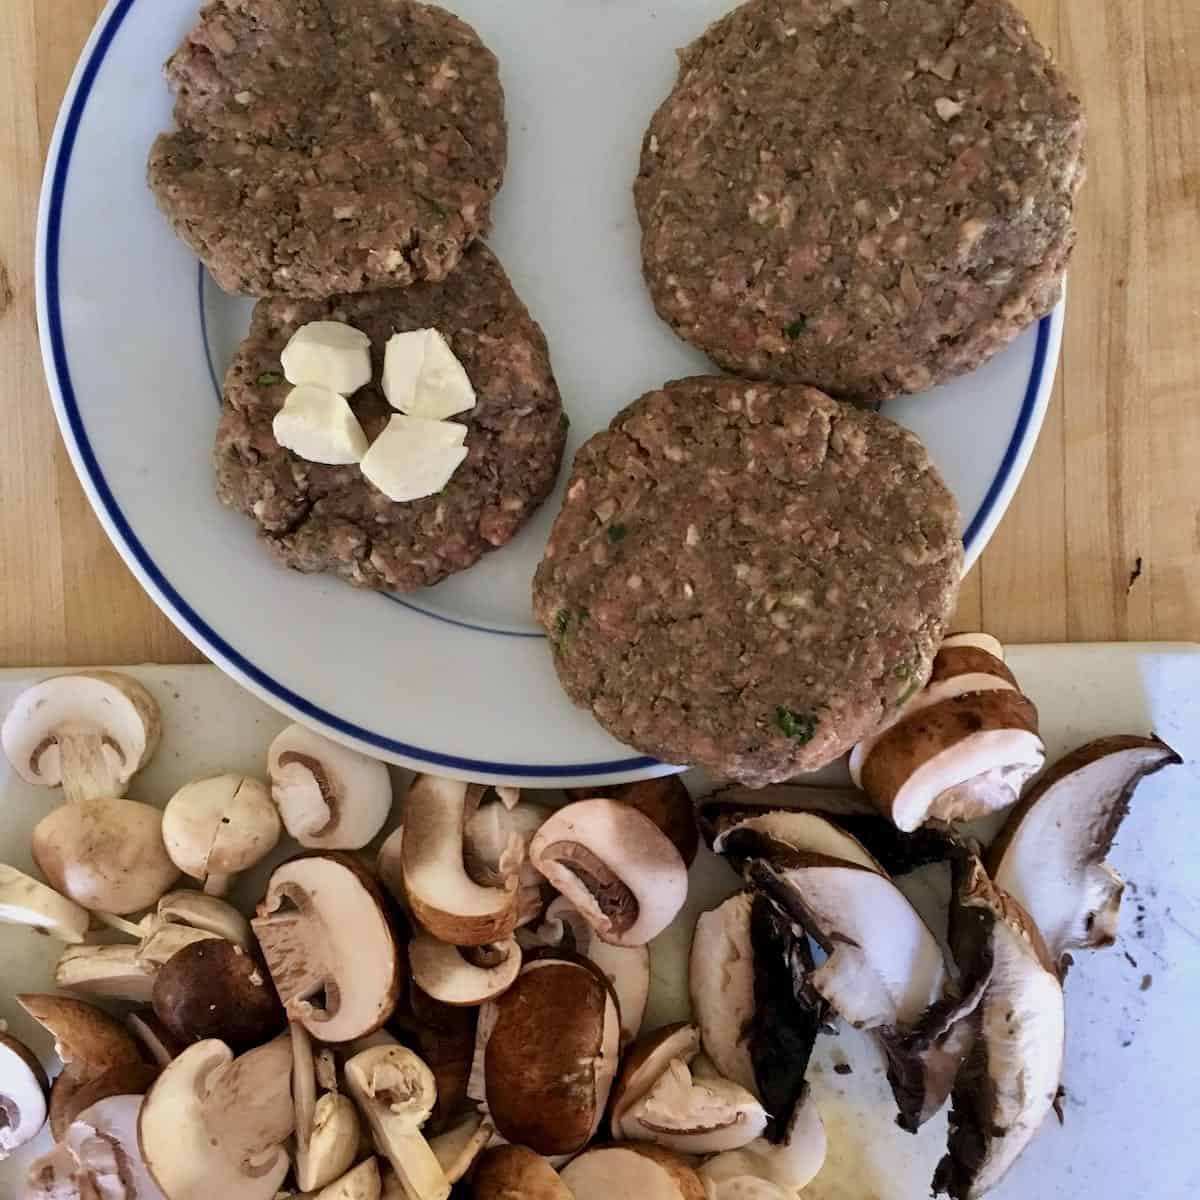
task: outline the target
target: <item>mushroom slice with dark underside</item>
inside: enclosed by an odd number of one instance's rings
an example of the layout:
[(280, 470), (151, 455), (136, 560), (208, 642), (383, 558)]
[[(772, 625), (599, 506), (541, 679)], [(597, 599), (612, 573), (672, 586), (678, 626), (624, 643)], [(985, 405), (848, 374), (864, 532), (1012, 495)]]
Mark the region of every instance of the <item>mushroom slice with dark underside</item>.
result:
[(687, 898), (687, 869), (677, 849), (652, 821), (637, 810), (613, 800), (600, 798), (575, 802), (561, 809), (540, 828), (529, 849), (532, 862), (558, 891), (567, 897), (604, 940), (617, 945), (645, 945), (672, 922)]
[(1167, 766), (1181, 763), (1180, 756), (1156, 737), (1115, 736), (1088, 743), (1060, 760), (1038, 781), (1011, 816), (987, 857), (996, 884), (1024, 906), (1041, 932), (1053, 959), (1063, 970), (1065, 954), (1072, 949), (1105, 947), (1115, 940), (1125, 881), (1104, 860), (1128, 811), (1132, 796), (1142, 779)]
[(409, 963), (413, 979), (422, 990), (435, 999), (452, 1006), (469, 1006), (481, 1004), (498, 996), (514, 982), (520, 970), (522, 960), (521, 947), (511, 938), (490, 946), (462, 947), (448, 945), (420, 931), (409, 943)]
[(252, 923), (277, 992), (290, 1020), (299, 1021), (318, 1040), (341, 1043), (379, 1030), (395, 1008), (399, 991), (400, 956), (383, 899), (374, 881), (354, 859), (335, 852), (296, 858), (276, 869)]
[(44, 1072), (36, 1057), (24, 1044), (0, 1031), (0, 1162), (37, 1136), (47, 1119), (47, 1097), (49, 1086)]

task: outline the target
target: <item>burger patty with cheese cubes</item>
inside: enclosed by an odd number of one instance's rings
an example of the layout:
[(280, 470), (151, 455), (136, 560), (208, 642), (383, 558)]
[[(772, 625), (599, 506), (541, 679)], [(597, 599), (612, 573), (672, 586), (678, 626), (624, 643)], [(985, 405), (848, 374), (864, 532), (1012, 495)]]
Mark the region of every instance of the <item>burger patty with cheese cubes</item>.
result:
[[(214, 454), (219, 499), (254, 519), (264, 542), (281, 561), (298, 571), (333, 573), (358, 586), (409, 592), (474, 565), (483, 554), (507, 543), (552, 490), (561, 462), (567, 426), (544, 335), (514, 291), (499, 261), (478, 242), (447, 281), (319, 300), (265, 299), (256, 305), (250, 331), (226, 375), (223, 408)], [(412, 407), (401, 384), (384, 379), (385, 349), (395, 335), (419, 330), (438, 333), (469, 379), (472, 406), (435, 427), (423, 423), (443, 410)], [(298, 330), (315, 322), (339, 322), (365, 334), (369, 342), (369, 382), (332, 370), (320, 389), (307, 387), (308, 376), (297, 374), (297, 353), (283, 354)], [(438, 493), (400, 500), (430, 487), (426, 465), (455, 446), (467, 450)], [(352, 415), (340, 422), (326, 416), (320, 397), (334, 410), (340, 388)], [(277, 420), (286, 407), (299, 413), (292, 425)], [(331, 441), (335, 453), (322, 455), (314, 442)], [(428, 437), (409, 436), (416, 426), (431, 431)], [(405, 459), (398, 451), (419, 447)], [(361, 428), (362, 446), (353, 446)]]

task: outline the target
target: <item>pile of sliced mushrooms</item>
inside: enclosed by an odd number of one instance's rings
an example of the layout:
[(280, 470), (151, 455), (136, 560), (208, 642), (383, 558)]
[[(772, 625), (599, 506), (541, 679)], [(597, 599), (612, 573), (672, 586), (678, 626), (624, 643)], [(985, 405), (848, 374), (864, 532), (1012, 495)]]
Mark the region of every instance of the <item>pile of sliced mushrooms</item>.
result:
[[(136, 680), (103, 671), (52, 678), (24, 693), (2, 726), (3, 750), (24, 781), (62, 791), (63, 802), (34, 829), (32, 856), (45, 881), (0, 864), (0, 920), (34, 926), (64, 942), (53, 993), (19, 995), (18, 1004), (49, 1033), (62, 1068), (52, 1082), (30, 1048), (0, 1031), (0, 1159), (31, 1142), (48, 1122), (55, 1146), (29, 1167), (26, 1200), (443, 1200), (453, 1192), (481, 1200), (796, 1200), (825, 1162), (825, 1130), (805, 1080), (812, 1051), (842, 1021), (875, 1036), (887, 1059), (899, 1126), (913, 1133), (949, 1103), (950, 1131), (934, 1192), (971, 1200), (995, 1187), (1034, 1136), (1058, 1096), (1064, 1049), (1063, 987), (1071, 952), (1114, 941), (1123, 883), (1105, 859), (1139, 780), (1179, 758), (1155, 737), (1112, 737), (1081, 747), (1045, 772), (1037, 715), (990, 636), (969, 634), (946, 641), (927, 684), (849, 762), (856, 788), (722, 788), (694, 802), (677, 776), (556, 796), (418, 775), (404, 792), (395, 826), (388, 768), (295, 725), (274, 739), (262, 779), (227, 773), (187, 784), (161, 808), (125, 797), (162, 735), (158, 705)], [(690, 960), (691, 1021), (643, 1032), (654, 941), (681, 913), (701, 838), (740, 875), (742, 888), (695, 923)], [(944, 933), (936, 933), (904, 894), (905, 874), (946, 863), (953, 885)], [(222, 897), (287, 836), (304, 850), (277, 866), (249, 918)]]

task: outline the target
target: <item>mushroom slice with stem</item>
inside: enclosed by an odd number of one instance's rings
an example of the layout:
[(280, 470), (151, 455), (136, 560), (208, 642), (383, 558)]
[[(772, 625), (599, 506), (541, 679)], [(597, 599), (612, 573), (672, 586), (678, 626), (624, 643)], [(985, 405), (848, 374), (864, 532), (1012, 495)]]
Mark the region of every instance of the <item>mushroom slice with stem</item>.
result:
[(951, 921), (951, 938), (958, 961), (974, 976), (988, 975), (989, 981), (970, 1019), (974, 1023), (975, 1041), (958, 1075), (952, 1095), (948, 1149), (934, 1177), (934, 1194), (947, 1193), (956, 1200), (976, 1200), (997, 1185), (1029, 1144), (1053, 1106), (1061, 1081), (1065, 1036), (1063, 986), (1039, 932), (1020, 905), (991, 882), (978, 859), (970, 859), (961, 869)]
[(479, 1158), (472, 1180), (472, 1200), (574, 1200), (573, 1195), (548, 1160), (525, 1147), (504, 1144), (488, 1150)]
[(436, 1089), (433, 1074), (422, 1060), (404, 1046), (378, 1046), (361, 1052), (345, 1062), (346, 1085), (370, 1128), (376, 1144), (395, 1172), (408, 1200), (447, 1200), (451, 1186), (441, 1165), (421, 1130), (433, 1111)]
[(478, 1113), (469, 1113), (444, 1132), (431, 1138), (430, 1144), (449, 1182), (456, 1183), (466, 1175), (478, 1157), (490, 1143), (495, 1135), (495, 1129)]
[(22, 693), (0, 727), (0, 740), (15, 771), (24, 781), (37, 786), (62, 787), (68, 802), (124, 796), (131, 780), (153, 755), (162, 732), (158, 704), (144, 687), (132, 678), (112, 672), (96, 671), (49, 678)]
[(318, 1095), (318, 1077), (310, 1036), (302, 1026), (293, 1022), (290, 1027), (292, 1054), (292, 1093), (295, 1110), (296, 1142), (295, 1164), (296, 1182), (302, 1192), (311, 1192), (332, 1183), (350, 1169), (357, 1157), (360, 1141), (361, 1127), (354, 1104), (348, 1097), (329, 1089)]
[(540, 917), (545, 907), (546, 882), (528, 859), (528, 847), (537, 831), (552, 814), (553, 809), (524, 800), (511, 808), (499, 799), (481, 805), (466, 821), (463, 844), (464, 865), (469, 877), (484, 887), (502, 887), (515, 869), (519, 874), (519, 925), (526, 925)]
[(988, 862), (996, 885), (1023, 905), (1041, 931), (1053, 960), (1063, 969), (1068, 950), (1110, 946), (1116, 937), (1124, 881), (1105, 861), (1140, 781), (1162, 768), (1182, 762), (1180, 756), (1156, 737), (1118, 736), (1096, 740), (1073, 751), (1047, 771), (1022, 801), (989, 851)]
[(656, 1031), (630, 1050), (613, 1092), (610, 1121), (614, 1138), (621, 1140), (648, 1141), (683, 1154), (704, 1155), (740, 1148), (763, 1133), (769, 1119), (761, 1103), (745, 1088), (721, 1077), (711, 1067), (703, 1074), (693, 1075), (692, 1066), (700, 1054), (700, 1033), (695, 1025), (679, 1024)]
[(288, 1019), (300, 1022), (315, 1039), (339, 1043), (363, 1036), (380, 1028), (394, 1010), (399, 992), (400, 956), (383, 899), (374, 881), (356, 860), (336, 852), (296, 858), (276, 868), (252, 925)]
[(94, 997), (127, 1001), (133, 1003), (148, 1003), (152, 997), (157, 965), (140, 957), (137, 946), (125, 944), (110, 945), (85, 945), (69, 946), (60, 957), (55, 968), (55, 983), (58, 988), (81, 992)]
[(153, 806), (119, 798), (94, 798), (56, 808), (39, 821), (32, 834), (32, 853), (35, 863), (54, 888), (87, 909), (120, 915), (140, 911), (154, 904), (176, 881), (180, 873), (166, 852), (162, 835), (162, 812)]
[(424, 932), (418, 932), (409, 944), (409, 963), (413, 979), (422, 990), (435, 999), (453, 1006), (469, 1006), (478, 1005), (501, 994), (514, 982), (521, 968), (522, 956), (520, 946), (511, 938), (493, 945), (461, 948), (443, 943)]
[(307, 849), (356, 850), (366, 846), (382, 828), (392, 808), (392, 786), (386, 765), (333, 741), (296, 723), (283, 730), (270, 745), (268, 763), (272, 796), (288, 833)]
[(561, 1178), (575, 1200), (609, 1200), (616, 1196), (636, 1196), (640, 1200), (706, 1200), (705, 1188), (700, 1178), (686, 1160), (671, 1152), (641, 1143), (611, 1146), (588, 1150), (562, 1169)]
[(215, 896), (225, 895), (235, 874), (257, 864), (277, 845), (281, 832), (280, 819), (265, 785), (252, 777), (230, 774), (193, 781), (177, 791), (167, 803), (162, 820), (163, 837), (168, 854), (181, 871), (202, 883), (205, 891)]
[(598, 798), (571, 803), (557, 812), (540, 828), (529, 849), (532, 862), (556, 889), (572, 902), (605, 942), (627, 946), (645, 945), (672, 922), (686, 900), (688, 874), (678, 850), (652, 821), (632, 807), (613, 800)]
[(87, 910), (39, 881), (6, 864), (0, 863), (0, 922), (28, 926), (50, 934), (69, 944), (77, 944), (84, 941), (90, 925), (90, 917)]
[(248, 951), (253, 949), (254, 941), (249, 922), (238, 909), (220, 898), (194, 890), (183, 889), (168, 893), (159, 900), (156, 911), (159, 918), (170, 924), (179, 924), (224, 938)]
[(404, 800), (404, 832), (401, 853), (403, 887), (414, 918), (425, 929), (439, 940), (456, 945), (487, 945), (510, 937), (520, 918), (519, 871), (515, 866), (498, 887), (482, 886), (471, 878), (464, 864), (464, 831), (473, 813), (468, 783), (423, 774), (414, 780)]
[(295, 1126), (290, 1087), (291, 1046), (284, 1035), (235, 1059), (228, 1045), (215, 1039), (192, 1044), (164, 1070), (143, 1101), (138, 1123), (139, 1142), (147, 1168), (169, 1200), (272, 1200), (287, 1173), (290, 1161), (283, 1145)]
[(0, 1162), (37, 1136), (47, 1120), (47, 1096), (49, 1087), (45, 1073), (36, 1057), (23, 1043), (0, 1031)]
[(381, 1175), (378, 1160), (374, 1157), (369, 1157), (339, 1178), (321, 1189), (313, 1200), (380, 1200), (382, 1193)]
[(600, 797), (613, 799), (631, 806), (646, 815), (673, 842), (688, 868), (692, 865), (699, 847), (699, 832), (693, 801), (679, 774), (669, 774), (654, 778), (598, 787), (567, 789), (566, 794), (570, 802)]

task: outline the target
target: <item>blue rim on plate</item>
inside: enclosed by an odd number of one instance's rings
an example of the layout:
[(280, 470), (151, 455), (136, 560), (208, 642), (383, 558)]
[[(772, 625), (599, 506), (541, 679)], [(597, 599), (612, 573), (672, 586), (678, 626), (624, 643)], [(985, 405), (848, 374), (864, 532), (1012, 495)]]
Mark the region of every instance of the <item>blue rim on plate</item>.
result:
[[(114, 39), (137, 0), (112, 0), (77, 68), (66, 106), (61, 113), (46, 170), (38, 264), (40, 317), (48, 342), (44, 341), (47, 375), (56, 396), (74, 462), (120, 551), (138, 566), (151, 586), (151, 594), (181, 630), (206, 653), (285, 707), (364, 745), (434, 767), (502, 777), (552, 778), (570, 776), (610, 776), (659, 766), (658, 760), (645, 756), (583, 764), (516, 764), (473, 759), (422, 748), (356, 725), (312, 703), (272, 678), (221, 637), (180, 595), (147, 552), (116, 501), (88, 438), (72, 383), (63, 328), (59, 279), (63, 206), (75, 142), (93, 86)], [(969, 558), (975, 539), (986, 529), (1022, 457), (1026, 436), (1043, 394), (1054, 322), (1050, 315), (1039, 322), (1034, 359), (1023, 402), (999, 470), (963, 537)], [(453, 624), (484, 636), (510, 633), (464, 623), (399, 600), (405, 606), (429, 618)]]

